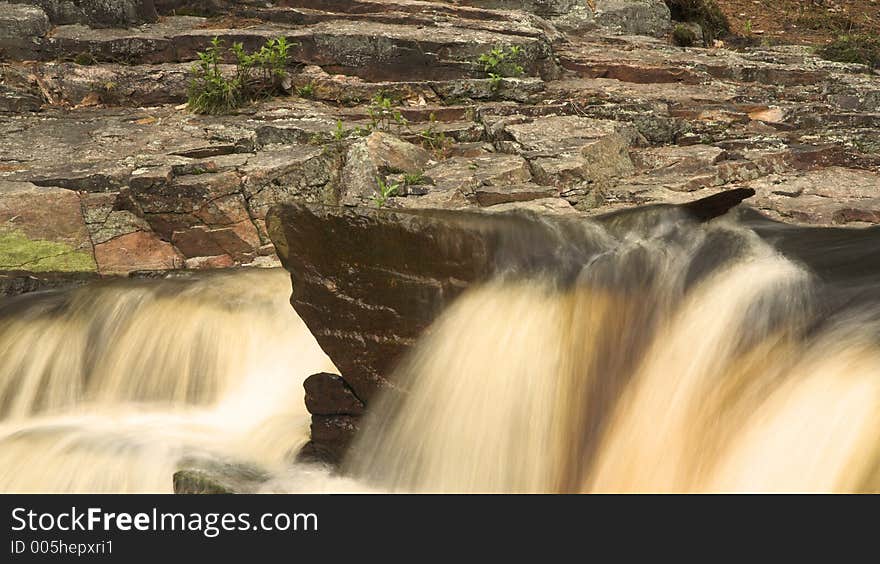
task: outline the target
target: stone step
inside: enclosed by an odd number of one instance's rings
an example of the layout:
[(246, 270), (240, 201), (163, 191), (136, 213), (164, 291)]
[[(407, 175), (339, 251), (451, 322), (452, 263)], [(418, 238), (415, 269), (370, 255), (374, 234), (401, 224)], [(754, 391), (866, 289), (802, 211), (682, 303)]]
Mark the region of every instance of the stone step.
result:
[(769, 49), (754, 53), (740, 53), (732, 50), (693, 48), (685, 50), (649, 38), (600, 37), (593, 41), (574, 41), (557, 47), (557, 54), (563, 67), (585, 78), (613, 78), (624, 82), (645, 83), (679, 82), (689, 84), (718, 80), (740, 83), (757, 83), (762, 85), (795, 87), (806, 86), (829, 80), (832, 75), (865, 72), (863, 65), (846, 65), (822, 60), (807, 49), (796, 50), (784, 48)]
[(564, 38), (554, 27), (537, 18), (531, 18), (520, 13), (484, 11), (480, 10), (457, 11), (438, 10), (438, 4), (420, 3), (407, 3), (401, 4), (393, 3), (368, 3), (378, 8), (374, 11), (354, 12), (342, 9), (330, 11), (308, 8), (276, 7), (252, 7), (238, 8), (236, 11), (241, 17), (279, 24), (312, 25), (329, 21), (346, 21), (367, 22), (425, 27), (447, 27), (452, 26), (467, 30), (486, 31), (495, 33), (544, 39), (554, 43), (562, 42)]
[(96, 61), (132, 64), (148, 64), (191, 61), (196, 59), (196, 53), (205, 49), (213, 37), (219, 37), (228, 46), (235, 42), (241, 42), (247, 50), (256, 50), (271, 38), (285, 37), (292, 43), (291, 56), (292, 61), (320, 66), (329, 72), (360, 77), (371, 81), (394, 80), (444, 80), (485, 76), (478, 58), (496, 46), (519, 46), (522, 50), (521, 63), (527, 75), (553, 78), (558, 72), (549, 43), (543, 38), (445, 26), (426, 27), (370, 22), (330, 21), (308, 26), (289, 26), (270, 24), (234, 29), (206, 29), (204, 18), (180, 16), (164, 18), (161, 22), (134, 29), (95, 30), (80, 25), (58, 26), (46, 40), (41, 53), (42, 58), (68, 60), (87, 57)]

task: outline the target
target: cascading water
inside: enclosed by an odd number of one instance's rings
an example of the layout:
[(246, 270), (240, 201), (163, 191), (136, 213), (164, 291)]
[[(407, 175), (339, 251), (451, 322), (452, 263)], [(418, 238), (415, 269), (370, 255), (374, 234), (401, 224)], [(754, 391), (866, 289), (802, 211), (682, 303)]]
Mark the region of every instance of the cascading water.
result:
[(315, 372), (334, 369), (287, 302), (290, 291), (289, 275), (282, 271), (251, 271), (207, 276), (197, 279), (118, 282), (80, 288), (69, 292), (24, 296), (8, 302), (0, 314), (0, 491), (71, 492), (171, 492), (173, 474), (184, 459), (201, 456), (249, 462), (279, 473), (308, 436), (308, 416), (303, 406), (302, 379)]
[[(880, 489), (880, 312), (873, 284), (855, 276), (832, 282), (825, 252), (851, 258), (861, 251), (827, 238), (825, 231), (813, 240), (814, 267), (783, 256), (769, 242), (790, 248), (782, 226), (727, 218), (699, 226), (668, 209), (656, 209), (611, 220), (604, 231), (584, 230), (577, 273), (504, 271), (490, 283), (472, 289), (447, 310), (399, 368), (395, 378), (404, 392), (388, 392), (373, 410), (346, 463), (347, 471), (381, 487), (399, 491), (535, 492), (874, 491)], [(811, 233), (790, 233), (808, 240)]]
[(793, 229), (740, 213), (701, 225), (670, 208), (640, 210), (600, 222), (583, 220), (570, 229), (547, 223), (557, 242), (554, 248), (532, 248), (522, 233), (512, 235), (494, 279), (474, 287), (449, 306), (392, 375), (398, 385), (374, 402), (339, 477), (320, 467), (291, 464), (292, 455), (306, 439), (308, 419), (302, 405), (302, 379), (332, 367), (289, 305), (290, 284), (286, 272), (246, 271), (179, 280), (117, 282), (58, 293), (19, 297), (0, 306), (0, 491), (171, 491), (171, 476), (184, 460), (199, 457), (242, 461), (263, 467), (274, 477), (262, 491), (613, 492), (648, 491), (877, 491), (880, 487), (880, 292), (876, 288), (877, 246), (854, 231)]

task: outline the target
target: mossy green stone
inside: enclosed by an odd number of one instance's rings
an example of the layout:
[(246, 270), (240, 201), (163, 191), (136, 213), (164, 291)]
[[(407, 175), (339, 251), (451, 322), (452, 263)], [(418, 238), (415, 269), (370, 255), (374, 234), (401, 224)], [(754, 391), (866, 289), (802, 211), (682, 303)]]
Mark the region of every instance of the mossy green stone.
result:
[(71, 246), (63, 243), (37, 239), (31, 239), (19, 230), (0, 229), (0, 269), (9, 270), (26, 270), (36, 272), (94, 272), (97, 268), (94, 258), (90, 253), (78, 250)]

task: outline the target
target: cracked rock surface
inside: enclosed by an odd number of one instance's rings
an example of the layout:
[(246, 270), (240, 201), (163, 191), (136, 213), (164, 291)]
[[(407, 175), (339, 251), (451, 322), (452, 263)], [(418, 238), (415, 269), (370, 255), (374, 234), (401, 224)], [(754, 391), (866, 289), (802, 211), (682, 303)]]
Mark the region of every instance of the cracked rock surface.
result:
[[(170, 0), (20, 0), (0, 7), (0, 271), (120, 274), (146, 270), (193, 269), (278, 264), (265, 222), (273, 205), (295, 201), (374, 206), (380, 183), (396, 187), (383, 204), (391, 208), (527, 208), (541, 213), (590, 215), (651, 202), (685, 203), (729, 188), (748, 187), (758, 192), (750, 204), (775, 219), (814, 225), (871, 225), (880, 221), (880, 78), (866, 67), (821, 61), (805, 46), (682, 49), (671, 45), (669, 12), (660, 0), (596, 0), (595, 10), (580, 0), (426, 2), (414, 0), (286, 0), (280, 3)], [(257, 101), (223, 117), (195, 115), (184, 108), (193, 60), (214, 36), (255, 49), (271, 38), (285, 36), (292, 42), (288, 95)], [(523, 76), (489, 78), (478, 57), (494, 48), (518, 47)], [(375, 124), (371, 99), (385, 97), (403, 120)]]

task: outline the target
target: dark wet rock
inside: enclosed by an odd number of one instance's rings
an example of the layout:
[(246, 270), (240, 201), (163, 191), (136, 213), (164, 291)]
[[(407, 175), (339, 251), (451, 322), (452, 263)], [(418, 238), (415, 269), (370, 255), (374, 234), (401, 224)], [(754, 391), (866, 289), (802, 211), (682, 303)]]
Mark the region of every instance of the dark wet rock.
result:
[(300, 462), (317, 462), (329, 464), (339, 464), (342, 460), (344, 455), (359, 429), (359, 417), (348, 415), (333, 415), (329, 416), (313, 415), (310, 428), (311, 440), (297, 453), (296, 460)]
[[(463, 291), (469, 282), (487, 273), (491, 257), (485, 233), (493, 228), (476, 216), (454, 215), (440, 211), (395, 211), (375, 209), (287, 204), (272, 209), (267, 219), (269, 233), (283, 263), (294, 279), (293, 306), (339, 369), (357, 397), (366, 402), (386, 383), (385, 379), (396, 359), (417, 337), (446, 303)], [(334, 320), (332, 327), (326, 323), (328, 313)]]
[(0, 271), (0, 298), (8, 298), (35, 292), (73, 288), (87, 284), (96, 280), (97, 276), (90, 273), (43, 273), (21, 272), (8, 272)]
[(681, 209), (698, 221), (705, 222), (725, 214), (731, 209), (738, 205), (743, 201), (755, 195), (755, 190), (748, 188), (739, 188), (725, 191), (685, 204), (681, 205)]
[(365, 405), (357, 397), (349, 386), (340, 376), (327, 373), (318, 373), (308, 377), (304, 382), (306, 407), (311, 414), (324, 416), (337, 415), (362, 415)]

